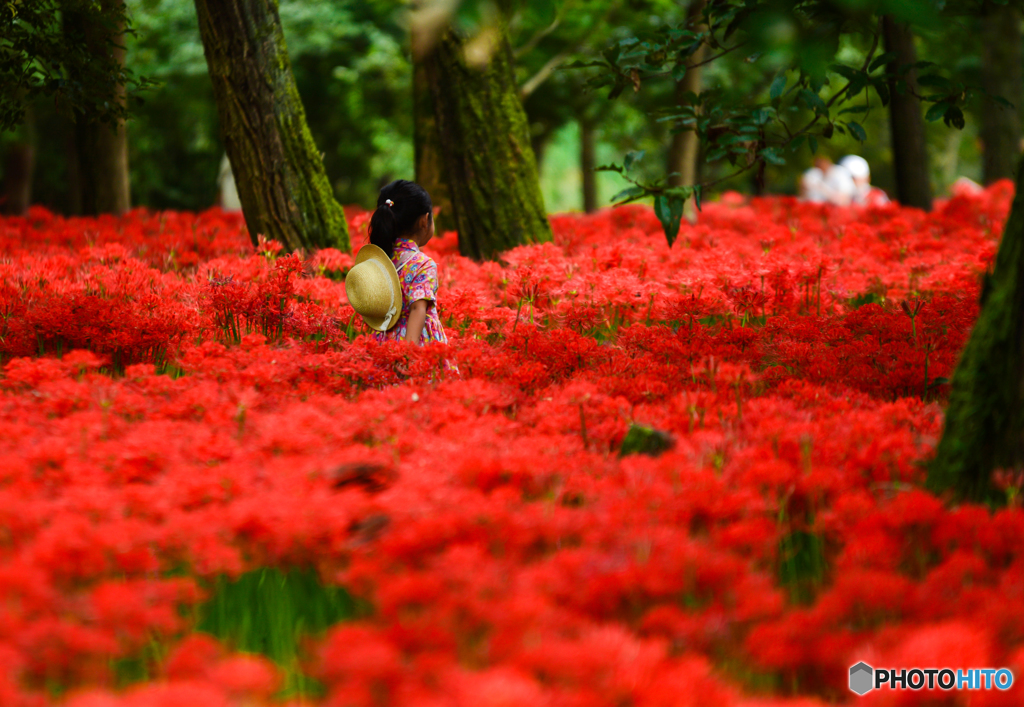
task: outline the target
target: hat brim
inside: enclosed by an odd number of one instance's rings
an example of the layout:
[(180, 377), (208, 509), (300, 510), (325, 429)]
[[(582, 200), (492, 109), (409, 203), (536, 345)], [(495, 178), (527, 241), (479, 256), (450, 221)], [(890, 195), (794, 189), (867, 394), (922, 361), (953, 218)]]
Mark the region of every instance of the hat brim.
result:
[(380, 247), (369, 243), (361, 247), (355, 258), (354, 265), (370, 260), (375, 260), (381, 263), (391, 280), (394, 290), (397, 294), (397, 301), (396, 305), (399, 315), (392, 318), (386, 330), (383, 325), (386, 317), (377, 317), (365, 315), (360, 315), (368, 326), (377, 331), (385, 331), (394, 328), (400, 319), (404, 303), (401, 282), (394, 264), (384, 251)]

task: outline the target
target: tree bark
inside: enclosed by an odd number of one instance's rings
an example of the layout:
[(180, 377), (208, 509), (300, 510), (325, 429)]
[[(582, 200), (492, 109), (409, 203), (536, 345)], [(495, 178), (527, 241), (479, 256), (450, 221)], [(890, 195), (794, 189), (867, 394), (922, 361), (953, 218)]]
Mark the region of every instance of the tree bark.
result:
[(978, 501), (998, 499), (998, 493), (991, 483), (992, 472), (999, 469), (1020, 471), (1024, 466), (1024, 163), (1018, 163), (1016, 193), (991, 275), (986, 275), (982, 293), (982, 309), (953, 376), (943, 435), (928, 471), (927, 486), (935, 492), (952, 492), (957, 498)]
[(982, 86), (992, 96), (998, 96), (1013, 104), (1013, 109), (1001, 105), (988, 96), (983, 97), (980, 131), (983, 147), (983, 179), (986, 185), (1003, 178), (1013, 178), (1016, 161), (1021, 149), (1020, 109), (1022, 98), (1022, 53), (1021, 18), (1018, 9), (1012, 5), (1001, 5), (988, 4), (981, 20), (982, 30)]
[(506, 31), (503, 27), (495, 38), (494, 51), (484, 67), (467, 65), (463, 40), (454, 30), (448, 29), (425, 59), (428, 80), (433, 97), (445, 178), (449, 186), (461, 254), (478, 260), (495, 258), (501, 251), (523, 244), (551, 240), (551, 232), (544, 208), (528, 125), (514, 74), (512, 52)]
[(35, 127), (32, 106), (27, 106), (19, 140), (13, 142), (8, 146), (4, 161), (4, 174), (0, 199), (0, 213), (8, 215), (24, 215), (32, 202), (32, 185), (35, 161)]
[[(697, 181), (699, 149), (699, 140), (695, 131), (673, 132), (668, 159), (668, 173), (677, 173), (667, 179), (670, 187), (694, 185)], [(691, 65), (698, 64), (703, 60), (706, 46), (702, 45), (690, 58), (688, 67), (682, 79), (676, 83), (676, 105), (683, 105), (683, 97), (688, 93), (699, 94), (702, 84), (701, 79), (702, 67)], [(700, 18), (705, 4), (705, 0), (693, 0), (687, 10), (687, 27), (694, 30), (699, 29)]]
[[(76, 115), (75, 136), (80, 174), (80, 186), (81, 214), (90, 215), (108, 213), (120, 215), (131, 208), (127, 134), (124, 119), (118, 119), (111, 123), (98, 121), (97, 116), (79, 111)], [(84, 36), (92, 55), (110, 55), (119, 67), (125, 66), (124, 24), (122, 18), (111, 23), (110, 18), (123, 13), (124, 3), (119, 0), (101, 0), (98, 11), (87, 5), (67, 11), (67, 20)], [(126, 90), (123, 83), (119, 83), (114, 91), (116, 100), (124, 107), (126, 100)]]
[(586, 213), (592, 213), (598, 210), (598, 203), (595, 146), (595, 139), (596, 127), (593, 122), (582, 117), (579, 121), (580, 137), (580, 163), (582, 175), (582, 186), (583, 208)]
[(435, 218), (435, 226), (438, 232), (442, 232), (456, 229), (449, 189), (443, 172), (444, 166), (440, 148), (433, 98), (427, 75), (427, 68), (422, 60), (413, 56), (414, 141), (415, 180), (429, 193), (437, 214)]
[(260, 235), (279, 241), (288, 250), (330, 247), (349, 250), (348, 227), (341, 207), (335, 199), (319, 153), (308, 127), (305, 114), (295, 83), (277, 8), (277, 0), (195, 0), (199, 24), (225, 145), (236, 181), (246, 223), (254, 244)]
[[(890, 102), (889, 109), (897, 195), (898, 202), (930, 211), (932, 200), (923, 118), (919, 101), (910, 91), (916, 92), (916, 68), (906, 72), (906, 87), (897, 88), (895, 78), (889, 81)], [(896, 22), (890, 14), (882, 17), (886, 51), (895, 52), (896, 58), (887, 66), (890, 73), (897, 73), (901, 67), (918, 62), (913, 35), (909, 28)]]

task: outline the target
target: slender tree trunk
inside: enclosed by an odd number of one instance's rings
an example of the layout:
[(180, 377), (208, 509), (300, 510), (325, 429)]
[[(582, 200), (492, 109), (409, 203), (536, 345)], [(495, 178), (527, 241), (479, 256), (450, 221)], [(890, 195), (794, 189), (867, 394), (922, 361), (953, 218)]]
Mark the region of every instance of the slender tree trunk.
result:
[[(890, 80), (890, 122), (898, 202), (930, 211), (932, 204), (932, 194), (929, 176), (928, 157), (925, 140), (924, 123), (919, 100), (906, 89), (897, 89), (895, 80)], [(896, 57), (888, 66), (890, 72), (896, 73), (900, 67), (918, 62), (913, 35), (908, 27), (895, 21), (890, 14), (883, 17), (883, 29), (886, 51), (895, 52)], [(912, 69), (906, 73), (907, 86), (916, 92), (916, 69)]]
[(461, 254), (477, 259), (494, 258), (502, 251), (521, 244), (551, 240), (551, 232), (544, 208), (528, 125), (514, 74), (512, 52), (504, 29), (495, 39), (495, 50), (484, 67), (470, 66), (465, 59), (463, 39), (452, 30), (447, 30), (424, 61), (433, 97), (445, 177), (449, 185)]
[[(77, 113), (76, 118), (75, 134), (80, 174), (80, 186), (81, 212), (86, 215), (95, 215), (103, 213), (122, 214), (131, 207), (127, 133), (124, 120), (116, 120), (114, 124), (101, 122), (88, 113)], [(123, 20), (118, 20), (112, 26), (109, 18), (124, 11), (122, 0), (100, 0), (99, 11), (86, 5), (74, 10), (69, 10), (66, 17), (84, 36), (94, 54), (109, 54), (123, 68), (125, 59), (125, 41)], [(121, 83), (116, 90), (116, 99), (124, 107), (126, 99), (125, 87)]]
[(982, 295), (982, 309), (954, 374), (943, 434), (928, 472), (927, 484), (935, 492), (951, 492), (958, 498), (980, 501), (996, 497), (991, 481), (992, 471), (999, 469), (1020, 471), (1024, 466), (1024, 160), (1018, 164), (1015, 196), (992, 274), (986, 275)]
[(987, 4), (986, 11), (982, 18), (982, 86), (989, 94), (1003, 98), (1013, 104), (1012, 109), (1001, 105), (988, 96), (983, 97), (984, 108), (981, 114), (980, 132), (983, 145), (983, 179), (986, 184), (1005, 178), (1013, 178), (1016, 161), (1021, 149), (1020, 109), (1022, 98), (1022, 55), (1021, 16), (1016, 6)]
[(426, 67), (422, 60), (414, 56), (413, 80), (415, 180), (430, 194), (432, 202), (437, 212), (435, 227), (440, 232), (456, 229), (449, 189), (443, 172), (444, 166), (440, 148), (433, 97), (429, 84)]
[[(668, 173), (678, 173), (669, 177), (669, 186), (684, 186), (694, 184), (697, 180), (697, 171), (699, 152), (699, 141), (695, 131), (673, 132), (668, 159)], [(699, 94), (702, 86), (701, 76), (702, 66), (689, 66), (681, 80), (676, 83), (676, 105), (684, 105), (683, 98), (687, 93)], [(693, 0), (687, 10), (686, 26), (697, 30), (705, 3), (704, 0)], [(690, 64), (698, 64), (703, 60), (706, 46), (702, 45), (690, 59)]]
[(226, 150), (232, 166), (246, 223), (254, 244), (260, 235), (279, 241), (289, 250), (329, 247), (349, 249), (348, 229), (342, 208), (335, 199), (319, 153), (311, 135), (291, 69), (276, 0), (194, 0)]
[[(669, 186), (688, 186), (697, 183), (700, 151), (699, 141), (696, 131), (674, 132), (668, 154), (667, 172), (671, 175), (668, 179)], [(700, 63), (704, 58), (706, 46), (702, 45), (691, 58), (686, 72), (681, 80), (676, 83), (676, 103), (680, 106), (684, 104), (684, 96), (689, 93), (699, 94), (702, 87), (702, 67), (691, 65)], [(700, 20), (705, 4), (705, 0), (692, 0), (687, 10), (686, 26), (695, 30), (701, 28)], [(696, 209), (693, 200), (687, 200), (684, 209), (684, 214), (690, 222), (696, 220)]]
[(596, 127), (592, 121), (582, 117), (579, 121), (580, 135), (580, 159), (582, 178), (583, 209), (587, 213), (592, 213), (598, 210), (597, 179), (596, 171), (595, 142)]
[(9, 145), (4, 159), (4, 175), (0, 197), (0, 212), (9, 215), (23, 215), (32, 203), (32, 187), (35, 159), (35, 133), (34, 114), (30, 104), (26, 109), (25, 117), (19, 140)]

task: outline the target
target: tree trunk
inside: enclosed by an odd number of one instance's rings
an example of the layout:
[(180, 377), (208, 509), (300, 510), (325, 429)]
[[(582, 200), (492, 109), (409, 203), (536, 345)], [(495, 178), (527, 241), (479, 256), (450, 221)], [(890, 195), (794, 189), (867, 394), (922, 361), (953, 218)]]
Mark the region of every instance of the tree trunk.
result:
[[(81, 214), (96, 215), (105, 213), (122, 214), (131, 208), (127, 134), (124, 120), (116, 120), (113, 124), (102, 122), (88, 112), (76, 113), (75, 136), (80, 174)], [(122, 0), (101, 0), (99, 11), (87, 5), (67, 12), (67, 18), (85, 38), (92, 54), (109, 54), (120, 68), (124, 66), (125, 56), (124, 22), (119, 19), (112, 25), (109, 18), (124, 11)], [(116, 100), (125, 106), (126, 90), (122, 82), (115, 90)]]
[[(930, 211), (932, 200), (923, 118), (919, 100), (909, 92), (917, 90), (916, 79), (917, 69), (911, 69), (906, 74), (907, 87), (897, 88), (895, 79), (889, 80), (890, 100), (890, 120), (897, 195), (898, 202)], [(882, 17), (886, 51), (895, 52), (896, 57), (888, 66), (888, 72), (896, 73), (900, 67), (917, 62), (917, 58), (913, 34), (907, 26), (897, 23), (890, 14)]]
[(433, 96), (428, 82), (427, 69), (422, 60), (414, 57), (413, 72), (414, 130), (415, 180), (430, 194), (432, 202), (437, 212), (435, 227), (439, 233), (456, 229), (448, 186), (445, 178), (434, 109)]
[(980, 131), (983, 147), (983, 178), (986, 185), (1003, 178), (1013, 178), (1016, 159), (1021, 149), (1020, 111), (1022, 96), (1022, 41), (1019, 10), (1012, 5), (988, 5), (982, 19), (982, 86), (989, 94), (1003, 98), (1013, 104), (1013, 109), (1001, 105), (988, 96), (983, 97)]
[(953, 376), (949, 404), (946, 411), (944, 431), (934, 459), (929, 466), (927, 484), (935, 492), (952, 492), (957, 498), (978, 501), (998, 497), (991, 483), (991, 474), (996, 469), (1017, 470), (1024, 468), (1024, 160), (1018, 164), (1016, 193), (991, 275), (986, 275), (982, 295), (982, 309)]
[(504, 28), (495, 39), (495, 50), (483, 68), (467, 65), (462, 38), (449, 28), (425, 59), (428, 79), (433, 97), (445, 177), (449, 185), (461, 254), (478, 260), (494, 258), (502, 251), (522, 244), (551, 240), (551, 232), (544, 208), (528, 125), (513, 70), (512, 51)]
[(31, 105), (26, 108), (24, 122), (19, 139), (8, 146), (4, 161), (4, 172), (0, 202), (0, 213), (8, 215), (24, 215), (32, 202), (32, 185), (35, 161), (35, 128), (33, 111)]
[[(697, 133), (692, 130), (673, 133), (668, 155), (668, 183), (669, 187), (687, 186), (697, 184), (700, 149)], [(699, 94), (702, 87), (702, 67), (693, 65), (703, 61), (706, 47), (702, 44), (690, 59), (688, 67), (682, 79), (676, 83), (676, 104), (683, 106), (683, 97), (688, 93)], [(700, 20), (705, 4), (705, 0), (692, 0), (687, 10), (686, 26), (694, 30), (701, 29)], [(684, 214), (690, 222), (696, 220), (696, 209), (693, 200), (687, 200), (684, 209)]]
[(276, 0), (195, 0), (199, 25), (226, 150), (232, 166), (247, 227), (255, 245), (260, 235), (279, 241), (289, 250), (331, 247), (349, 250), (348, 228), (342, 208), (335, 199), (319, 153), (311, 135), (291, 69)]
[[(676, 187), (696, 184), (699, 152), (699, 140), (695, 131), (689, 131), (673, 133), (668, 158), (668, 173), (676, 173), (668, 178), (669, 186)], [(683, 78), (676, 83), (676, 105), (683, 105), (683, 97), (688, 93), (699, 94), (702, 86), (701, 78), (702, 66), (688, 66)], [(686, 26), (694, 30), (700, 29), (699, 22), (705, 4), (705, 0), (693, 0), (688, 8)], [(704, 59), (705, 45), (701, 46), (689, 60), (689, 65), (698, 64)]]
[(579, 121), (580, 137), (580, 156), (582, 176), (583, 208), (586, 213), (594, 213), (598, 207), (597, 184), (595, 148), (595, 135), (596, 129), (593, 122), (582, 117)]

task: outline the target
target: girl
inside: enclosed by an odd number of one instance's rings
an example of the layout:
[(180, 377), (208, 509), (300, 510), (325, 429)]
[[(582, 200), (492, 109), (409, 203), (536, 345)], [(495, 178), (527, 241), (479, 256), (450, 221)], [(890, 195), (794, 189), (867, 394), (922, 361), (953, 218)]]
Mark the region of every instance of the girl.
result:
[(434, 235), (431, 198), (421, 186), (406, 180), (396, 180), (382, 189), (369, 225), (370, 242), (388, 254), (397, 269), (403, 292), (403, 307), (397, 324), (386, 331), (374, 331), (373, 336), (379, 341), (405, 341), (419, 345), (434, 342), (448, 343), (436, 307), (436, 295), (438, 287), (437, 267), (434, 261), (420, 250)]

